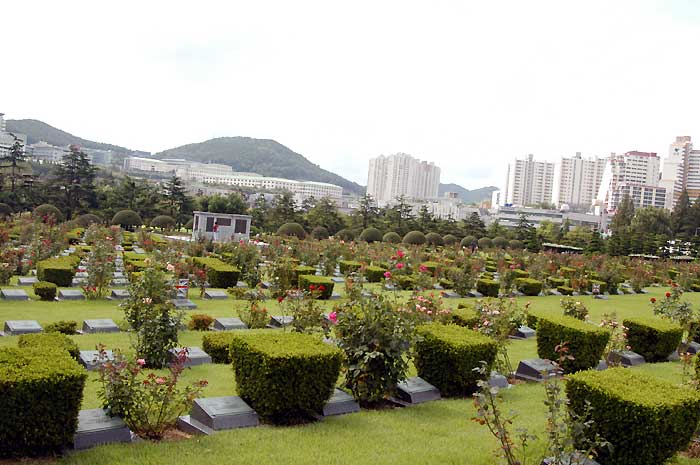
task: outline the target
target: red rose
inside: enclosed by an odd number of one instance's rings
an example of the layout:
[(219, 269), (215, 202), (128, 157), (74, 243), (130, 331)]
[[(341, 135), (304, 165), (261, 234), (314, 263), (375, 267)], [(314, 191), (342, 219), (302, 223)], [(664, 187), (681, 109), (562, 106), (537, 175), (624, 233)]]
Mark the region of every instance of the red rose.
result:
[(671, 296), (671, 293), (670, 292), (666, 292), (665, 296), (668, 298), (672, 297)]
[(324, 285), (320, 285), (318, 288), (318, 290), (322, 292), (326, 290), (325, 286)]
[(652, 304), (655, 303), (656, 303), (656, 298), (652, 297), (650, 300)]
[(309, 290), (312, 291), (316, 289), (315, 285), (311, 284), (310, 286), (309, 284)]
[(280, 303), (284, 300), (284, 296), (280, 296), (277, 298), (278, 302), (279, 303)]

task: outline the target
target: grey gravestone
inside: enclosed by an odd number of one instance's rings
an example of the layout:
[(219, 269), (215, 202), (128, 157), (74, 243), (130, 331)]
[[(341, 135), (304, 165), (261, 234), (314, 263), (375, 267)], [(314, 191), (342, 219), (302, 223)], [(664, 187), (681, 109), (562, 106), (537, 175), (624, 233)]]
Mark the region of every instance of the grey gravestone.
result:
[(87, 334), (100, 333), (111, 333), (120, 332), (119, 328), (113, 320), (109, 319), (90, 319), (83, 321), (82, 331)]
[(330, 300), (337, 300), (341, 299), (341, 296), (337, 293), (333, 292), (331, 296), (330, 295)]
[(78, 418), (78, 426), (74, 438), (74, 448), (77, 450), (86, 449), (97, 445), (111, 443), (131, 442), (131, 432), (120, 417), (111, 417), (107, 415), (103, 409), (93, 409), (89, 410), (80, 410)]
[(344, 283), (345, 279), (342, 277), (332, 277), (331, 280), (332, 282), (337, 283)]
[(128, 290), (124, 289), (113, 289), (111, 293), (111, 298), (114, 299), (125, 299), (129, 298), (130, 294)]
[(555, 289), (552, 289), (547, 292), (551, 295), (557, 296), (561, 296), (562, 295), (559, 291)]
[(515, 377), (522, 380), (539, 382), (556, 374), (556, 367), (549, 361), (537, 358), (535, 359), (521, 360), (515, 374)]
[(270, 322), (270, 326), (274, 327), (279, 328), (286, 326), (288, 326), (293, 320), (293, 316), (288, 316), (284, 315), (286, 316), (271, 316)]
[(568, 454), (569, 457), (563, 458), (563, 462), (561, 460), (557, 462), (554, 457), (550, 457), (546, 458), (542, 461), (541, 465), (553, 465), (556, 463), (565, 463), (567, 465), (600, 465), (599, 463), (579, 453), (576, 452)]
[[(212, 359), (211, 356), (198, 347), (189, 347), (188, 350), (187, 359), (185, 363), (185, 367), (196, 366), (198, 365), (212, 363)], [(181, 349), (182, 348), (177, 347), (169, 350), (173, 359), (176, 358)]]
[(71, 281), (71, 286), (75, 287), (79, 287), (87, 284), (87, 280), (83, 278), (73, 278), (72, 283)]
[(372, 297), (373, 294), (371, 292), (362, 290), (364, 291), (361, 292), (361, 297), (365, 298), (369, 298)]
[(217, 318), (214, 322), (214, 330), (223, 331), (230, 330), (243, 329), (247, 329), (247, 326), (238, 318)]
[(391, 291), (396, 290), (396, 287), (392, 284), (385, 284), (384, 287), (386, 290), (390, 290)]
[(87, 272), (83, 271), (78, 271), (80, 272), (76, 272), (74, 276), (77, 278), (88, 278), (89, 276)]
[(596, 294), (598, 295), (594, 295), (594, 299), (605, 300), (609, 300), (609, 296), (604, 294)]
[(36, 333), (40, 333), (43, 329), (36, 320), (10, 320), (5, 321), (4, 328), (5, 335), (12, 336), (26, 334)]
[(520, 326), (516, 332), (515, 337), (519, 338), (524, 339), (532, 338), (536, 336), (536, 331), (533, 329), (527, 326), (522, 325), (524, 326)]
[(245, 282), (241, 281), (237, 281), (236, 287), (241, 288), (247, 288), (248, 286)]
[(433, 287), (433, 289), (441, 291), (445, 289), (444, 288), (443, 286), (439, 284), (435, 284)]
[(694, 341), (689, 343), (686, 349), (686, 352), (689, 353), (694, 354), (698, 354), (699, 351), (700, 353), (700, 343)]
[(37, 279), (39, 278), (31, 276), (33, 277), (19, 277), (18, 280), (18, 285), (23, 286), (27, 286), (32, 285), (40, 281)]
[(117, 279), (112, 279), (111, 284), (113, 286), (125, 286), (129, 284), (129, 280), (126, 278), (115, 278)]
[(503, 389), (504, 388), (508, 388), (509, 384), (508, 380), (505, 376), (500, 374), (496, 372), (491, 372), (489, 379), (489, 384), (491, 387), (495, 387)]
[(177, 309), (195, 309), (198, 307), (191, 300), (187, 299), (172, 299), (171, 301)]
[[(89, 371), (97, 369), (99, 364), (98, 361), (98, 357), (99, 353), (95, 350), (90, 350), (86, 351), (80, 351), (80, 363)], [(110, 350), (106, 350), (106, 360), (110, 361), (114, 360), (113, 352)]]
[(360, 410), (359, 404), (355, 401), (353, 397), (344, 391), (336, 388), (334, 391), (332, 396), (323, 408), (323, 416), (341, 415), (350, 413), (359, 412)]
[(4, 289), (1, 291), (3, 299), (8, 300), (29, 300), (29, 297), (25, 290), (21, 289)]
[(271, 287), (273, 285), (268, 281), (262, 281), (261, 284), (261, 286), (263, 289), (267, 289)]
[(126, 277), (123, 272), (119, 271), (115, 271), (114, 273), (113, 271), (113, 278), (124, 278)]
[(85, 298), (84, 294), (80, 290), (72, 289), (66, 289), (68, 290), (61, 289), (58, 293), (58, 298), (61, 300), (84, 300)]
[(615, 357), (619, 357), (620, 362), (623, 366), (627, 367), (640, 365), (645, 363), (644, 357), (632, 351), (625, 350), (621, 351), (612, 351), (611, 356)]
[(452, 291), (445, 291), (441, 293), (443, 297), (448, 298), (458, 298), (462, 297), (457, 293)]
[(678, 351), (679, 350), (674, 350), (667, 358), (668, 361), (676, 361), (680, 360), (680, 355)]
[(412, 404), (416, 404), (441, 399), (440, 393), (437, 388), (418, 377), (412, 377), (402, 382), (397, 385), (397, 395), (400, 400)]
[(484, 295), (477, 291), (471, 291), (467, 294), (471, 297), (476, 298), (482, 298), (483, 296)]
[(214, 299), (219, 300), (228, 299), (228, 295), (226, 291), (214, 289), (207, 289), (204, 294), (204, 298), (209, 299)]
[(246, 427), (256, 426), (260, 423), (256, 412), (238, 396), (227, 396), (225, 397), (217, 397), (196, 399), (192, 408), (190, 417), (198, 422), (203, 424), (215, 431)]
[(608, 365), (606, 361), (601, 359), (595, 369), (598, 371), (602, 371), (607, 369), (608, 367)]

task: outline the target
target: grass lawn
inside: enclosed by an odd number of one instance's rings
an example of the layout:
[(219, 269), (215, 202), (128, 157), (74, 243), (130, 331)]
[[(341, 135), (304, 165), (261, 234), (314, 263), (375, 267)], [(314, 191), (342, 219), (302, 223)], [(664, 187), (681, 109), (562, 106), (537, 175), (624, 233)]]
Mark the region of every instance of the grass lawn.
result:
[[(471, 421), (474, 411), (471, 399), (449, 399), (403, 409), (372, 411), (325, 419), (318, 423), (295, 427), (275, 427), (267, 426), (221, 432), (211, 437), (195, 437), (190, 440), (154, 443), (141, 442), (129, 445), (109, 445), (71, 454), (58, 460), (62, 464), (219, 464), (310, 464), (442, 464), (489, 465), (496, 463), (492, 455), (498, 444), (487, 432), (486, 428)], [(0, 302), (0, 323), (8, 319), (34, 319), (43, 324), (63, 319), (110, 318), (121, 320), (122, 315), (117, 302)], [(513, 428), (526, 427), (532, 434), (543, 435), (545, 410), (542, 385), (520, 384), (504, 392), (507, 410), (518, 412)], [(613, 296), (607, 301), (581, 297), (591, 311), (591, 318), (597, 321), (605, 313), (616, 312), (619, 319), (635, 315), (651, 315), (649, 296), (662, 296), (666, 289), (650, 288), (650, 294), (633, 296)], [(202, 365), (186, 371), (186, 380), (205, 379), (209, 381), (204, 396), (232, 395), (236, 393), (232, 369), (224, 365)], [(129, 350), (129, 335), (125, 333), (73, 336), (81, 349), (93, 349), (97, 343)], [(680, 383), (682, 376), (680, 363), (649, 364), (634, 368), (651, 376)], [(244, 303), (231, 301), (206, 301), (193, 298), (199, 307), (194, 313), (207, 313), (213, 316), (236, 316), (236, 306)], [(536, 357), (536, 340), (512, 341), (509, 354), (515, 367), (520, 359)], [(559, 297), (521, 298), (521, 302), (529, 300), (533, 309), (559, 313)], [(96, 375), (91, 374), (84, 395), (83, 408), (98, 408)], [(186, 331), (181, 333), (180, 344), (190, 346), (201, 346), (202, 333)], [(537, 440), (530, 449), (530, 465), (543, 452), (544, 442)], [(0, 337), (0, 346), (16, 346), (16, 337)], [(696, 306), (700, 305), (700, 293), (689, 293), (684, 296)], [(675, 463), (700, 465), (700, 460), (679, 457)], [(268, 302), (271, 313), (278, 311), (277, 302)], [(458, 301), (446, 299), (447, 305), (456, 305)]]

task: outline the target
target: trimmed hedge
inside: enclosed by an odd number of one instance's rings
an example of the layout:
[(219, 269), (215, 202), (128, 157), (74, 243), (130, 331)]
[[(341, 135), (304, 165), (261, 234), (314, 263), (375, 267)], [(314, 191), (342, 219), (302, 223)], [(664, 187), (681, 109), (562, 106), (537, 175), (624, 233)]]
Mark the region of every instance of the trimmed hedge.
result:
[(381, 267), (375, 266), (367, 266), (364, 270), (364, 276), (368, 282), (372, 283), (379, 282), (384, 278), (384, 274), (387, 270)]
[(316, 268), (311, 266), (299, 265), (293, 268), (294, 280), (293, 285), (298, 286), (299, 284), (299, 279), (301, 275), (314, 275), (316, 272)]
[(481, 366), (480, 362), (485, 361), (490, 368), (494, 361), (497, 353), (497, 345), (496, 341), (473, 330), (455, 325), (430, 324), (417, 327), (417, 333), (422, 337), (415, 345), (415, 353), (414, 362), (419, 376), (439, 389), (441, 395), (449, 397), (456, 396), (463, 396), (474, 392), (478, 381), (483, 378), (475, 369)]
[(0, 417), (0, 457), (34, 456), (61, 453), (63, 449), (71, 445), (78, 425), (78, 417), (83, 395), (83, 391), (87, 377), (87, 371), (63, 351), (10, 348), (1, 348), (0, 353), (0, 409), (3, 413)]
[(574, 289), (570, 287), (566, 286), (558, 286), (557, 289), (558, 292), (563, 295), (568, 296), (572, 296), (574, 291)]
[(459, 304), (457, 309), (454, 309), (451, 314), (452, 320), (453, 323), (463, 327), (474, 328), (479, 324), (480, 320), (480, 314), (472, 305)]
[(588, 415), (592, 422), (590, 428), (583, 431), (592, 441), (597, 433), (612, 444), (612, 450), (604, 449), (596, 460), (605, 465), (656, 465), (664, 463), (677, 452), (687, 447), (700, 419), (700, 398), (695, 391), (677, 386), (624, 368), (613, 368), (603, 371), (586, 371), (569, 376), (566, 385), (566, 391), (572, 410), (580, 416)]
[(402, 243), (409, 245), (422, 245), (426, 243), (426, 238), (424, 234), (420, 231), (409, 231), (403, 238)]
[(476, 290), (485, 296), (490, 297), (498, 297), (500, 286), (499, 282), (489, 279), (485, 279), (483, 278), (476, 281)]
[(345, 228), (338, 231), (338, 232), (334, 234), (334, 237), (340, 239), (340, 240), (349, 242), (354, 240), (356, 235), (352, 230)]
[(302, 225), (298, 223), (293, 222), (291, 223), (286, 223), (280, 226), (277, 231), (277, 235), (282, 236), (294, 236), (300, 239), (304, 239), (306, 237), (306, 233)]
[(44, 281), (51, 282), (61, 287), (67, 287), (71, 286), (73, 278), (75, 274), (75, 269), (80, 260), (77, 256), (72, 255), (70, 256), (64, 256), (42, 260), (37, 263), (37, 276), (40, 281)]
[(234, 333), (230, 347), (230, 351), (239, 395), (262, 417), (276, 421), (282, 421), (321, 412), (326, 402), (330, 399), (338, 379), (344, 354), (337, 348), (324, 343), (319, 339), (310, 335), (270, 330), (250, 330), (244, 332)]
[(79, 357), (79, 347), (73, 340), (66, 335), (59, 332), (24, 334), (19, 336), (18, 341), (18, 347), (23, 349), (27, 348), (48, 351), (57, 351), (64, 350), (69, 353), (71, 357), (78, 361)]
[(55, 283), (46, 281), (40, 281), (33, 284), (33, 290), (36, 295), (43, 301), (53, 301), (56, 296), (58, 287)]
[(441, 239), (443, 240), (443, 244), (447, 246), (452, 245), (453, 245), (459, 242), (459, 239), (455, 236), (451, 234), (447, 234)]
[[(328, 277), (312, 275), (301, 275), (299, 278), (299, 287), (307, 291), (310, 291), (310, 285), (316, 286), (314, 292), (320, 292), (318, 299), (327, 300), (331, 297), (335, 283)], [(323, 286), (323, 290), (319, 290), (319, 286)]]
[(554, 349), (564, 341), (569, 349), (569, 355), (573, 356), (574, 360), (565, 360), (561, 365), (565, 373), (570, 373), (591, 368), (597, 366), (602, 357), (610, 336), (609, 332), (602, 328), (584, 322), (572, 317), (548, 315), (537, 315), (536, 333), (538, 354), (540, 358), (557, 361), (559, 356)]
[(212, 357), (212, 363), (217, 363), (226, 364), (231, 363), (230, 350), (230, 345), (236, 332), (230, 331), (223, 332), (214, 332), (205, 334), (202, 339), (202, 350)]
[(320, 240), (328, 239), (330, 235), (328, 229), (322, 226), (316, 226), (311, 232), (311, 237), (315, 239)]
[(443, 244), (443, 239), (441, 235), (437, 233), (433, 232), (431, 232), (427, 234), (426, 233), (425, 237), (427, 244), (434, 246), (442, 246)]
[(240, 274), (240, 269), (226, 263), (216, 258), (210, 257), (194, 257), (193, 261), (198, 264), (204, 266), (207, 272), (207, 279), (211, 287), (218, 288), (236, 287)]
[(342, 260), (338, 262), (339, 269), (341, 274), (350, 274), (357, 271), (362, 265), (360, 262), (348, 260)]
[(547, 281), (551, 287), (556, 288), (557, 288), (561, 286), (566, 286), (567, 282), (566, 278), (561, 278), (551, 276), (547, 278)]
[(643, 356), (647, 362), (658, 362), (667, 361), (668, 356), (676, 350), (681, 342), (683, 334), (683, 329), (676, 324), (661, 319), (643, 318), (631, 318), (623, 320), (623, 325), (627, 327), (628, 343), (633, 351)]
[(392, 232), (388, 232), (383, 236), (382, 241), (388, 243), (397, 244), (401, 242), (401, 237), (398, 233), (391, 231)]
[(514, 281), (518, 290), (527, 296), (535, 296), (539, 295), (543, 288), (543, 284), (541, 281), (534, 279), (524, 277), (526, 278), (518, 278)]
[(362, 231), (359, 237), (360, 240), (365, 241), (370, 243), (373, 242), (379, 242), (382, 240), (383, 236), (380, 230), (376, 228), (372, 227), (368, 227)]
[(77, 334), (78, 322), (74, 320), (61, 320), (45, 325), (43, 330), (48, 333), (56, 332), (68, 335), (72, 335)]

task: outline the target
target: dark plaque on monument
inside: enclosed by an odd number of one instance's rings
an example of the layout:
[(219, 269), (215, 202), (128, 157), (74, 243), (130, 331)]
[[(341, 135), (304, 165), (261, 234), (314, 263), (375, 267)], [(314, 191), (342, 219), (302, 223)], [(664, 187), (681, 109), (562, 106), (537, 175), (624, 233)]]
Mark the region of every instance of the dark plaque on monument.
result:
[(84, 300), (85, 297), (81, 290), (73, 289), (62, 290), (64, 289), (58, 291), (58, 298), (61, 300)]
[(25, 290), (21, 289), (4, 289), (0, 291), (1, 295), (2, 293), (2, 298), (6, 300), (13, 300), (24, 301), (29, 300), (29, 297)]
[(441, 295), (446, 298), (461, 298), (461, 296), (457, 293), (453, 291), (445, 291), (441, 292)]
[[(185, 367), (197, 366), (198, 365), (212, 363), (212, 358), (205, 352), (201, 348), (197, 347), (189, 347), (188, 350), (187, 359), (185, 363)], [(177, 356), (181, 349), (182, 348), (177, 347), (169, 350), (173, 359)]]
[(323, 416), (328, 416), (339, 415), (358, 412), (360, 411), (359, 405), (352, 396), (347, 393), (346, 392), (336, 388), (334, 391), (332, 396), (323, 408)]
[(247, 329), (247, 326), (238, 318), (215, 318), (213, 329), (219, 331), (223, 331), (241, 329)]
[(116, 416), (112, 417), (108, 416), (103, 409), (91, 409), (89, 410), (80, 410), (78, 418), (78, 426), (74, 438), (74, 448), (77, 450), (85, 449), (102, 444), (124, 442), (131, 442), (131, 432), (121, 418)]
[(483, 298), (483, 294), (477, 291), (470, 291), (468, 294), (469, 297), (476, 298)]
[[(98, 359), (99, 355), (98, 351), (94, 350), (90, 350), (86, 351), (80, 351), (79, 362), (89, 371), (97, 369), (99, 365)], [(113, 361), (114, 359), (113, 352), (110, 350), (106, 350), (105, 361)]]
[(91, 319), (89, 320), (84, 320), (83, 322), (82, 331), (87, 334), (100, 333), (112, 333), (119, 332), (120, 330), (116, 323), (111, 319)]
[(10, 336), (35, 333), (40, 333), (43, 329), (36, 320), (9, 320), (5, 321), (4, 328), (5, 335)]
[(18, 280), (18, 285), (23, 286), (29, 286), (39, 282), (38, 278), (33, 276), (31, 277), (19, 277)]
[(619, 360), (620, 364), (625, 367), (636, 366), (646, 363), (644, 357), (632, 351), (626, 350), (620, 351), (611, 351), (610, 357)]
[(440, 399), (441, 398), (439, 390), (435, 387), (419, 377), (412, 377), (414, 378), (409, 378), (397, 385), (397, 397), (402, 401), (412, 404), (416, 404)]
[(257, 426), (259, 423), (258, 415), (247, 403), (237, 396), (227, 396), (225, 397), (220, 397), (200, 398), (195, 400), (191, 412), (190, 417), (215, 431), (237, 428)]
[(286, 316), (271, 316), (270, 320), (269, 325), (276, 328), (281, 328), (285, 326), (288, 326), (293, 320), (293, 316), (288, 316), (284, 315)]
[(228, 299), (229, 297), (226, 291), (217, 289), (207, 289), (204, 294), (204, 298), (206, 299), (219, 300)]
[(556, 367), (549, 361), (538, 358), (535, 359), (521, 360), (514, 376), (518, 379), (539, 382), (556, 374)]
[(126, 289), (113, 289), (111, 293), (111, 298), (114, 299), (118, 299), (120, 300), (129, 298), (130, 294), (128, 290)]
[(536, 336), (536, 331), (533, 329), (527, 326), (523, 325), (524, 326), (521, 326), (516, 330), (515, 337), (521, 339), (527, 339), (532, 338)]
[(172, 299), (171, 301), (176, 308), (179, 309), (186, 309), (184, 310), (192, 309), (196, 309), (197, 305), (193, 303), (190, 299)]

